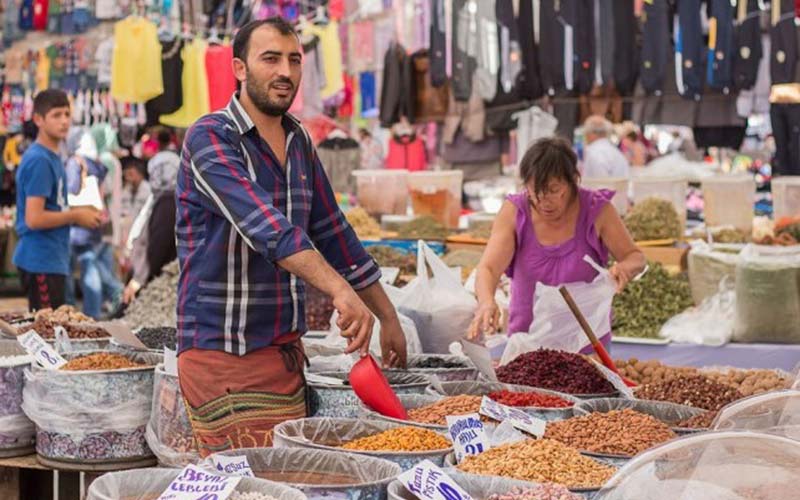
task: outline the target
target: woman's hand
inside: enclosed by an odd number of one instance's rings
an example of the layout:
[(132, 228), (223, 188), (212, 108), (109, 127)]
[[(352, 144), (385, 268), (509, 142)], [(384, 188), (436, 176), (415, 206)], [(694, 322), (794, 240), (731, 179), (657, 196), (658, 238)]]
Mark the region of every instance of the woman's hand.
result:
[(627, 285), (635, 276), (624, 263), (616, 263), (609, 269), (609, 273), (616, 283), (617, 290), (616, 288), (617, 293), (621, 293)]
[(490, 301), (479, 305), (472, 322), (467, 337), (471, 341), (479, 338), (488, 333), (495, 333), (499, 325), (500, 315), (500, 311), (495, 301)]

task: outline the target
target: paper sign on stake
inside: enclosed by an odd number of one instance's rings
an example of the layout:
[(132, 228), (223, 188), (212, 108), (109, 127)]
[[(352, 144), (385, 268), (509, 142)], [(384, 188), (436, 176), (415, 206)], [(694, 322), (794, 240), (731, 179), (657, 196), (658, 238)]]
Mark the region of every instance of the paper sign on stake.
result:
[(398, 478), (405, 487), (420, 500), (473, 500), (473, 497), (461, 488), (453, 479), (448, 476), (438, 467), (429, 460), (424, 460), (411, 469), (399, 475)]
[(176, 351), (165, 347), (164, 352), (164, 370), (167, 375), (174, 376), (178, 376), (177, 360), (177, 356)]
[(43, 368), (50, 370), (57, 370), (68, 362), (59, 354), (34, 330), (30, 330), (16, 338), (19, 343)]
[(72, 352), (72, 346), (67, 332), (64, 327), (59, 325), (54, 327), (55, 343), (57, 351), (62, 352)]
[(446, 421), (448, 428), (448, 434), (453, 444), (456, 455), (457, 462), (460, 463), (466, 456), (473, 455), (477, 455), (489, 449), (490, 445), (489, 440), (479, 414), (474, 413), (465, 415), (451, 416), (446, 416)]
[(119, 321), (111, 321), (107, 322), (99, 322), (95, 325), (105, 330), (120, 344), (130, 346), (136, 349), (144, 350), (148, 349), (131, 330), (127, 325)]
[(255, 477), (247, 457), (242, 455), (238, 456), (227, 456), (221, 455), (212, 458), (214, 465), (218, 472), (228, 475), (232, 475), (246, 477)]
[(539, 438), (544, 436), (546, 429), (546, 421), (532, 417), (523, 411), (518, 409), (497, 403), (485, 395), (481, 401), (480, 414), (501, 422), (508, 421), (517, 429), (526, 432)]
[(491, 356), (487, 348), (481, 345), (464, 340), (460, 342), (464, 354), (469, 357), (482, 374), (492, 381), (498, 381), (498, 380), (492, 361)]
[(224, 476), (209, 472), (193, 465), (187, 465), (156, 500), (225, 500), (231, 495), (242, 478), (241, 476)]

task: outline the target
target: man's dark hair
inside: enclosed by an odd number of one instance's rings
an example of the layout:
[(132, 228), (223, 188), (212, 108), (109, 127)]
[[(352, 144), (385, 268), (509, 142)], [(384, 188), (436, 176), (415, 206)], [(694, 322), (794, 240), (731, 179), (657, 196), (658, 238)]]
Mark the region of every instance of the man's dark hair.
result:
[(257, 29), (263, 26), (269, 26), (277, 31), (284, 36), (297, 35), (297, 33), (292, 25), (282, 17), (276, 16), (262, 20), (250, 21), (238, 30), (234, 38), (233, 45), (233, 57), (241, 60), (246, 61), (248, 55), (249, 43), (253, 32)]
[(147, 176), (147, 166), (145, 161), (137, 157), (133, 156), (127, 156), (120, 159), (121, 166), (123, 171), (130, 169), (134, 169), (138, 171), (146, 180)]
[(70, 105), (69, 100), (66, 93), (61, 90), (55, 89), (44, 89), (35, 96), (33, 103), (33, 113), (45, 117), (53, 108), (69, 107)]
[(172, 142), (173, 134), (171, 129), (164, 127), (158, 129), (156, 136), (160, 151), (168, 148)]
[(569, 142), (563, 138), (555, 137), (538, 139), (527, 151), (520, 162), (520, 177), (525, 184), (533, 181), (536, 196), (538, 196), (546, 189), (549, 182), (555, 178), (567, 182), (574, 193), (578, 192), (578, 181), (580, 177), (577, 165), (577, 156)]

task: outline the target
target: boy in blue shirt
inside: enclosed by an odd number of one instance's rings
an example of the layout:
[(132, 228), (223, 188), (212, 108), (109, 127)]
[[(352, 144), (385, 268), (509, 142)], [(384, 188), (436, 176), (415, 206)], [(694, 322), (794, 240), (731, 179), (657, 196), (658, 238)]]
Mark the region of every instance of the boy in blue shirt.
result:
[(69, 245), (70, 225), (77, 225), (87, 228), (95, 228), (100, 225), (102, 217), (100, 212), (92, 208), (69, 208), (67, 204), (67, 187), (65, 170), (58, 152), (60, 142), (65, 139), (70, 126), (70, 105), (66, 94), (59, 90), (49, 89), (41, 92), (35, 97), (33, 118), (38, 130), (37, 140), (25, 152), (16, 173), (17, 197), (17, 216), (16, 229), (19, 239), (12, 262), (18, 267), (22, 283), (29, 301), (29, 309), (33, 311), (49, 307), (56, 308), (65, 303), (65, 281), (70, 269), (70, 249)]

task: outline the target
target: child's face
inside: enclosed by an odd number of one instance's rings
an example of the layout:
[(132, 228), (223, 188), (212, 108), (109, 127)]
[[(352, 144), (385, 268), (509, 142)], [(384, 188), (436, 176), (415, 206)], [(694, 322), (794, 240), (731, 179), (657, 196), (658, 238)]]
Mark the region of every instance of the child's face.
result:
[(34, 122), (41, 131), (56, 141), (61, 141), (66, 139), (71, 123), (71, 115), (70, 108), (66, 106), (64, 107), (58, 107), (50, 109), (44, 116), (38, 114), (34, 114)]

